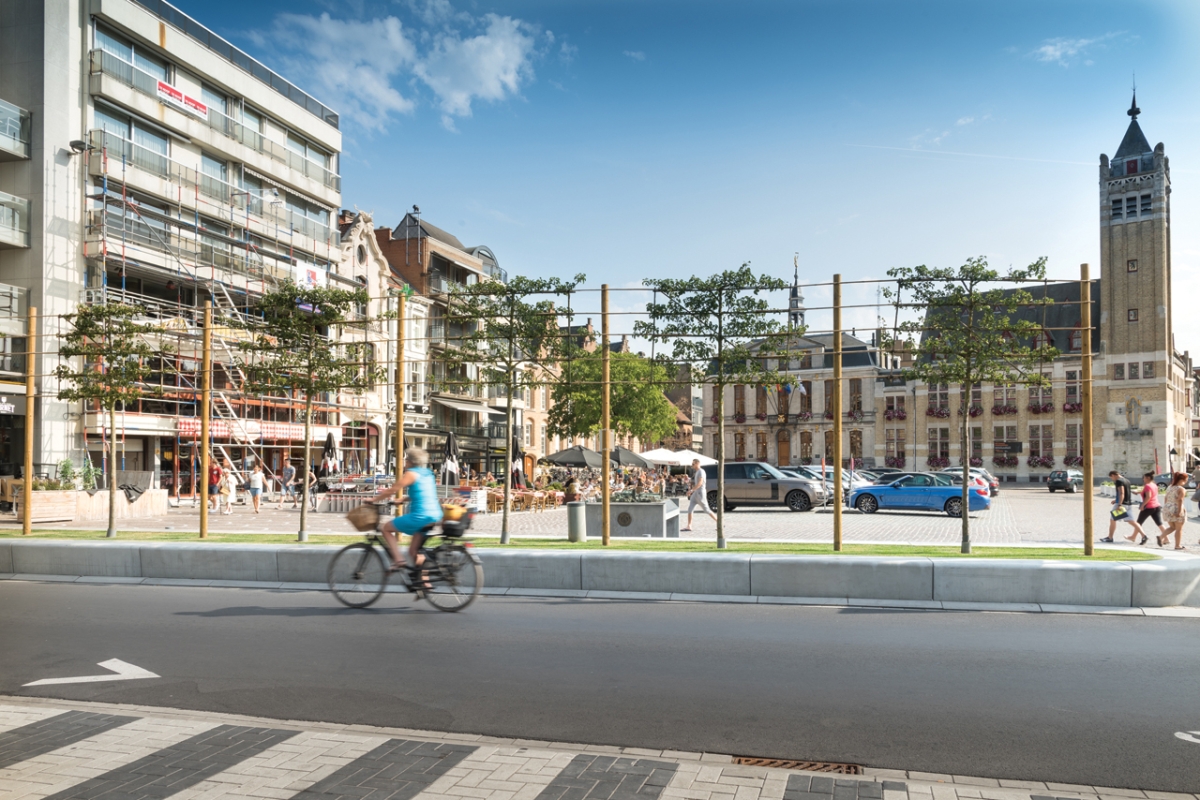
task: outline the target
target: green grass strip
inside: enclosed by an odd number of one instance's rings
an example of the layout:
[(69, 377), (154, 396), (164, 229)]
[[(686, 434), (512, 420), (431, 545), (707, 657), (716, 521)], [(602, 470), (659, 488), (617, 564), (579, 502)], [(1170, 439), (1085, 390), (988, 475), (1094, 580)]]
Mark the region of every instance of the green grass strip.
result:
[[(627, 539), (613, 539), (609, 551), (644, 552), (711, 553), (720, 552), (801, 555), (886, 556), (957, 558), (988, 558), (1110, 561), (1147, 561), (1161, 558), (1154, 550), (1140, 550), (1105, 548), (1097, 549), (1092, 557), (1083, 556), (1082, 548), (1054, 547), (1015, 547), (975, 545), (970, 555), (960, 554), (958, 546), (866, 544), (844, 544), (841, 553), (835, 553), (830, 543), (730, 541), (727, 551), (716, 551), (715, 541)], [(25, 538), (18, 532), (0, 531), (0, 540), (37, 538), (44, 539), (96, 541), (151, 541), (226, 544), (298, 544), (295, 534), (245, 534), (213, 533), (202, 541), (196, 532), (123, 532), (114, 540), (106, 540), (103, 531), (39, 530)], [(563, 539), (539, 538), (516, 538), (507, 545), (500, 545), (498, 537), (470, 537), (474, 546), (510, 549), (585, 550), (605, 549), (599, 540), (591, 539), (585, 543), (571, 543)], [(347, 544), (359, 538), (352, 535), (322, 535), (310, 534), (308, 544)]]

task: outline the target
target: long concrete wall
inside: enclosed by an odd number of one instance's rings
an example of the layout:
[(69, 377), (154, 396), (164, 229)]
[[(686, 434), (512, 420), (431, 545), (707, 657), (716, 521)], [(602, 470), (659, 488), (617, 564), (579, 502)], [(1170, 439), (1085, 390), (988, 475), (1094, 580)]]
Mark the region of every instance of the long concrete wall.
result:
[[(679, 595), (880, 600), (923, 602), (1073, 605), (1120, 607), (1159, 607), (1200, 603), (1200, 558), (1172, 558), (1148, 562), (1111, 562), (883, 557), (823, 557), (714, 553), (653, 553), (480, 549), (476, 551), (483, 561), (487, 586), (572, 592), (614, 591)], [(123, 579), (180, 579), (322, 585), (334, 546), (268, 545), (0, 540), (0, 574), (88, 576)]]

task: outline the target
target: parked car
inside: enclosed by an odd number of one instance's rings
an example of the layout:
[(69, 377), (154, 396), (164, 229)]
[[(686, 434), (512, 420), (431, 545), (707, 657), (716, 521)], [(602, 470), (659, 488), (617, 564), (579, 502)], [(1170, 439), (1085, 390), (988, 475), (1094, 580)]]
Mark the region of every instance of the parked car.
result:
[(1047, 481), (1048, 491), (1052, 493), (1058, 490), (1062, 490), (1068, 493), (1074, 493), (1083, 487), (1084, 479), (1083, 472), (1076, 470), (1055, 470), (1050, 472)]
[[(807, 511), (824, 502), (826, 490), (820, 481), (807, 477), (796, 478), (785, 475), (766, 462), (737, 462), (724, 464), (724, 509), (729, 512), (741, 505), (782, 505), (793, 511)], [(710, 508), (715, 508), (719, 497), (717, 486), (717, 464), (704, 466), (708, 491), (707, 497)]]
[[(850, 505), (864, 513), (873, 513), (878, 510), (907, 509), (941, 511), (953, 517), (962, 516), (962, 492), (961, 483), (956, 486), (950, 476), (925, 473), (906, 474), (891, 483), (871, 485), (856, 490), (851, 494)], [(991, 501), (989, 491), (985, 486), (973, 485), (968, 492), (968, 511), (989, 510)]]
[(896, 474), (894, 475), (902, 474), (904, 470), (892, 467), (875, 467), (870, 470), (880, 477), (890, 474)]
[[(1154, 476), (1154, 481), (1157, 485), (1160, 491), (1164, 491), (1170, 486), (1172, 478), (1172, 473), (1165, 473)], [(1190, 475), (1184, 487), (1189, 490), (1194, 490), (1198, 486)]]
[[(969, 473), (982, 479), (988, 487), (992, 497), (999, 493), (999, 482), (997, 478), (981, 467), (968, 467)], [(961, 467), (950, 467), (940, 470), (940, 473), (945, 474), (961, 475)]]

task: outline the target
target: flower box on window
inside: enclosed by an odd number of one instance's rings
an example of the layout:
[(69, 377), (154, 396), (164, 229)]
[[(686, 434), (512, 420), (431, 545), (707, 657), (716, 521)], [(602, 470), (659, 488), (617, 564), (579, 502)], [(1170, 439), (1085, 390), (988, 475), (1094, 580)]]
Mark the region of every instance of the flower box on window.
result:
[(1077, 413), (1082, 411), (1083, 407), (1082, 403), (1072, 402), (1066, 402), (1062, 407), (1064, 412), (1069, 413)]
[(973, 456), (968, 459), (969, 466), (974, 467), (982, 467), (983, 463), (982, 457), (977, 456)]
[(846, 418), (856, 421), (861, 421), (864, 417), (864, 413), (860, 410), (851, 410), (846, 413)]
[(949, 459), (942, 457), (929, 457), (927, 460), (927, 466), (933, 469), (941, 469), (949, 466)]
[(950, 418), (950, 409), (943, 407), (928, 406), (926, 410), (926, 415), (929, 417), (944, 418)]
[(1056, 460), (1051, 456), (1030, 456), (1027, 460), (1028, 466), (1036, 468), (1049, 468), (1054, 466)]
[(1029, 412), (1035, 414), (1044, 414), (1053, 413), (1054, 409), (1054, 405), (1051, 403), (1045, 403), (1041, 404), (1035, 403), (1031, 403), (1028, 408)]
[(1003, 416), (1008, 415), (1015, 415), (1019, 412), (1017, 406), (1013, 405), (994, 405), (992, 409), (993, 415)]
[(831, 420), (835, 417), (834, 416), (832, 411), (825, 411), (823, 417), (827, 420)]
[(797, 420), (802, 421), (806, 421), (811, 420), (813, 415), (811, 411), (801, 411), (796, 414)]
[(904, 409), (889, 408), (885, 410), (884, 416), (886, 420), (890, 421), (895, 420), (906, 420), (906, 413)]
[(1083, 467), (1083, 456), (1066, 456), (1064, 459), (1064, 465), (1069, 467), (1074, 466)]
[(1017, 455), (1007, 454), (1005, 455), (995, 455), (992, 460), (996, 466), (1005, 467), (1016, 467), (1019, 462)]
[(906, 461), (906, 457), (902, 456), (889, 456), (885, 458), (885, 466), (893, 468), (904, 468)]
[(734, 421), (737, 423), (744, 423), (746, 420), (746, 416), (744, 413), (734, 414)]

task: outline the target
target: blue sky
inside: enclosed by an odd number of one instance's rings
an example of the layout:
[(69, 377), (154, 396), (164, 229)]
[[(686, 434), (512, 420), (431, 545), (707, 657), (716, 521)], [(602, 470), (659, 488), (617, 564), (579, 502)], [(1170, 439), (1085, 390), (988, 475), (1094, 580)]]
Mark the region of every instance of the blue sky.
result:
[[(342, 112), (344, 204), (374, 212), (377, 225), (394, 225), (411, 205), (468, 244), (488, 244), (509, 273), (569, 276), (583, 271), (592, 285), (636, 286), (643, 277), (706, 274), (750, 261), (755, 269), (791, 279), (793, 254), (799, 253), (802, 281), (880, 277), (893, 265), (953, 266), (976, 254), (1003, 268), (1048, 256), (1052, 277), (1076, 278), (1081, 261), (1099, 267), (1097, 156), (1115, 151), (1126, 128), (1132, 75), (1136, 70), (1142, 127), (1151, 143), (1163, 141), (1172, 165), (1176, 347), (1200, 352), (1200, 316), (1186, 313), (1190, 299), (1200, 293), (1200, 236), (1194, 223), (1200, 202), (1200, 109), (1194, 101), (1200, 62), (1195, 56), (1200, 3), (1081, 0), (977, 2), (610, 0), (402, 0), (261, 0), (257, 3), (175, 0), (181, 7)], [(614, 296), (614, 307), (632, 311), (645, 298), (631, 293)], [(874, 310), (848, 311), (847, 325), (872, 325)], [(854, 289), (847, 300), (872, 304), (874, 290)], [(827, 291), (808, 291), (810, 306), (828, 305)], [(829, 316), (814, 312), (809, 323), (824, 328)]]

